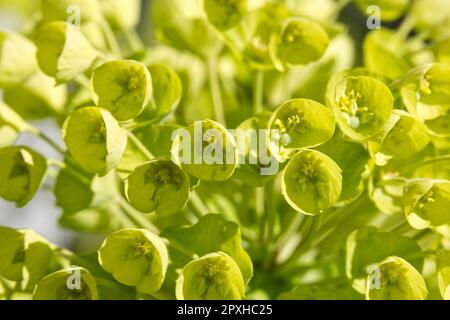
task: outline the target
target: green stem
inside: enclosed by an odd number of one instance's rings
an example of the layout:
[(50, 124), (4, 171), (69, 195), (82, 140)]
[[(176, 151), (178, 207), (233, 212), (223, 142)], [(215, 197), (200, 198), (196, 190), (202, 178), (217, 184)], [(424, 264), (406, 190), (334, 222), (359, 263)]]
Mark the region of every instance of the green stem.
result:
[(100, 21), (100, 25), (103, 31), (109, 46), (113, 54), (118, 58), (122, 57), (121, 51), (116, 38), (115, 37), (114, 33), (111, 28), (109, 24), (106, 20), (107, 19), (101, 19)]
[(74, 81), (80, 86), (90, 90), (91, 85), (90, 84), (90, 80), (83, 74), (81, 74), (76, 77), (75, 77)]
[(410, 17), (412, 16), (407, 16), (402, 22), (399, 28), (398, 27), (397, 36), (402, 40), (408, 39), (407, 38), (408, 36), (413, 28), (414, 28), (415, 22), (414, 18)]
[(263, 187), (259, 187), (255, 189), (255, 206), (254, 206), (257, 219), (260, 223), (260, 239), (261, 243), (264, 243), (265, 235), (266, 223), (265, 208), (264, 193), (264, 189)]
[(450, 161), (450, 155), (443, 155), (445, 156), (440, 156), (432, 158), (416, 163), (414, 163), (410, 165), (406, 165), (400, 172), (403, 174), (409, 173), (420, 167), (439, 162), (444, 161)]
[(144, 214), (138, 211), (129, 204), (126, 200), (121, 197), (117, 199), (118, 203), (127, 215), (141, 227), (150, 231), (156, 234), (159, 234), (160, 232), (157, 227), (153, 225), (150, 221), (145, 218)]
[(219, 55), (221, 48), (221, 46), (216, 49), (212, 51), (214, 52), (210, 56), (208, 60), (209, 79), (210, 89), (212, 100), (213, 107), (216, 120), (226, 126), (222, 96), (221, 92), (218, 66), (219, 60), (218, 62)]
[(115, 206), (111, 206), (109, 211), (119, 222), (123, 228), (134, 228), (138, 227), (129, 217), (123, 210), (121, 206), (119, 207)]
[(264, 71), (260, 70), (258, 70), (256, 74), (254, 88), (253, 109), (253, 115), (255, 115), (263, 111), (264, 91)]
[(39, 130), (35, 128), (31, 129), (33, 130), (30, 130), (31, 133), (45, 142), (50, 146), (56, 151), (63, 156), (65, 156), (66, 153), (64, 149), (61, 147), (54, 141), (48, 136)]
[(125, 32), (125, 37), (129, 44), (132, 50), (136, 52), (145, 50), (145, 46), (134, 28), (132, 30)]
[(190, 196), (190, 206), (193, 212), (199, 219), (203, 216), (207, 214), (209, 211), (207, 207), (204, 203), (201, 198), (196, 191), (191, 191)]
[(152, 160), (155, 158), (145, 145), (130, 131), (128, 129), (127, 132), (128, 137), (131, 141), (138, 149), (148, 160)]
[(71, 175), (78, 180), (84, 184), (90, 187), (91, 185), (91, 180), (89, 179), (85, 176), (81, 174), (70, 166), (58, 160), (51, 159), (47, 161), (48, 166), (55, 166), (63, 170), (65, 170)]

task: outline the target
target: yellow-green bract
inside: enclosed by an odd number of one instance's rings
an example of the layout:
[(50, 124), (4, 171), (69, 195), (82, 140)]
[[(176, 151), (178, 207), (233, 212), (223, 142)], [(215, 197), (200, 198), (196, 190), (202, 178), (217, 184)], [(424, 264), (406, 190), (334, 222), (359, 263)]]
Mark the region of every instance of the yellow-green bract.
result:
[(11, 202), (15, 202), (17, 207), (24, 207), (32, 199), (42, 183), (47, 171), (47, 161), (43, 156), (29, 148), (24, 146), (11, 146), (0, 149), (0, 197)]
[(412, 227), (418, 229), (422, 229), (444, 225), (450, 223), (450, 211), (443, 209), (450, 207), (450, 181), (444, 180), (422, 179), (415, 179), (407, 182), (404, 191), (404, 197), (403, 199), (406, 218)]
[(46, 275), (54, 260), (53, 246), (45, 239), (31, 230), (17, 230), (4, 227), (0, 227), (0, 275), (5, 278), (11, 281), (15, 281), (20, 286), (22, 290), (28, 290), (33, 289), (37, 282)]
[(342, 179), (341, 170), (337, 164), (329, 157), (317, 151), (309, 150), (301, 150), (288, 163), (283, 174), (282, 187), (282, 193), (288, 203), (296, 210), (305, 214), (312, 215), (321, 213), (325, 210), (331, 208), (339, 199), (342, 189)]
[[(333, 136), (335, 129), (335, 122), (334, 117), (331, 111), (320, 103), (307, 99), (295, 99), (283, 103), (271, 116), (268, 126), (271, 134), (271, 138), (274, 139), (274, 135), (279, 135), (277, 139), (282, 148), (291, 149), (299, 149), (309, 147), (316, 147), (328, 141)], [(272, 130), (279, 130), (276, 133)]]
[(272, 35), (270, 42), (270, 53), (275, 65), (279, 70), (283, 70), (290, 66), (301, 65), (307, 64), (320, 59), (323, 55), (329, 44), (329, 39), (327, 33), (318, 23), (302, 18), (290, 18), (283, 22), (279, 32)]
[[(366, 299), (371, 300), (426, 300), (428, 293), (424, 278), (422, 276), (413, 266), (403, 259), (398, 257), (393, 256), (386, 259), (372, 268), (372, 272), (368, 276), (368, 283), (366, 293)], [(378, 276), (380, 280), (376, 280)]]
[(136, 117), (141, 113), (152, 97), (153, 91), (151, 75), (145, 65), (139, 62), (130, 60), (113, 60), (102, 65), (93, 72), (91, 83), (94, 100), (98, 106), (108, 109), (119, 121), (125, 121)]
[(5, 88), (19, 84), (32, 74), (38, 70), (38, 68), (35, 56), (36, 52), (36, 48), (30, 40), (20, 34), (4, 31), (0, 31), (0, 87)]
[(176, 283), (176, 295), (178, 300), (239, 300), (244, 298), (245, 294), (245, 287), (241, 272), (235, 261), (228, 255), (222, 252), (208, 254), (187, 264), (183, 269)]
[(70, 153), (81, 167), (85, 170), (91, 173), (97, 173), (104, 175), (114, 168), (120, 161), (127, 143), (127, 135), (125, 130), (121, 128), (110, 112), (104, 109), (96, 107), (84, 107), (72, 113), (63, 125), (63, 137), (68, 149)]
[(375, 15), (380, 18), (384, 21), (393, 21), (399, 19), (402, 15), (407, 9), (409, 4), (409, 0), (356, 0), (355, 2), (362, 12), (368, 15)]
[(450, 251), (443, 250), (438, 253), (437, 258), (437, 268), (438, 272), (437, 274), (438, 280), (438, 284), (442, 298), (446, 300), (450, 300)]
[(8, 146), (12, 144), (17, 138), (20, 132), (32, 130), (30, 126), (12, 109), (7, 105), (0, 101), (0, 148)]
[(70, 267), (65, 269), (52, 273), (43, 278), (38, 284), (35, 289), (33, 295), (34, 300), (98, 300), (98, 292), (95, 279), (87, 269), (79, 267)]
[(233, 27), (238, 24), (247, 11), (247, 0), (204, 0), (204, 8), (210, 22), (216, 27), (221, 30), (229, 29)]
[(148, 213), (155, 211), (158, 215), (165, 216), (177, 213), (184, 208), (189, 198), (189, 179), (182, 169), (169, 160), (153, 160), (136, 168), (125, 180), (127, 197), (130, 203), (137, 209), (143, 212)]
[(162, 239), (147, 230), (139, 229), (123, 229), (113, 233), (106, 238), (99, 250), (99, 262), (105, 271), (111, 273), (116, 280), (121, 283), (130, 286), (136, 287), (137, 290), (145, 294), (150, 294), (159, 291), (163, 283), (165, 276), (169, 260), (166, 247)]
[(141, 2), (140, 0), (129, 0), (125, 1), (121, 0), (99, 0), (103, 15), (112, 26), (115, 29), (126, 31), (132, 30), (136, 27), (138, 23), (140, 18)]
[(191, 138), (190, 145), (184, 141), (185, 137), (181, 138), (183, 154), (190, 151), (190, 158), (182, 162), (182, 167), (186, 172), (195, 177), (202, 180), (213, 181), (223, 181), (229, 179), (232, 175), (236, 167), (237, 159), (237, 155), (236, 144), (234, 138), (220, 123), (210, 120), (203, 120), (190, 125), (187, 129)]
[[(41, 0), (41, 9), (43, 17), (43, 22), (46, 23), (56, 21), (67, 21), (71, 14), (79, 13), (81, 21), (83, 22), (91, 20), (98, 20), (101, 15), (101, 10), (98, 0)], [(76, 9), (72, 11), (68, 9)]]
[(388, 121), (393, 109), (394, 98), (389, 88), (381, 81), (376, 78), (365, 75), (359, 75), (355, 72), (353, 76), (351, 71), (349, 72), (336, 75), (330, 80), (327, 90), (327, 104), (332, 109), (341, 130), (350, 138), (357, 141), (363, 141), (375, 135)]

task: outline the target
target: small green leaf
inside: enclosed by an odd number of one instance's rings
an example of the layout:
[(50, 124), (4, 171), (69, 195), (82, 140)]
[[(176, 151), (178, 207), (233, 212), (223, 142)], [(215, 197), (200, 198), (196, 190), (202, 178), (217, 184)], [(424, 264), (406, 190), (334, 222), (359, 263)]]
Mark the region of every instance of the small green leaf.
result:
[(42, 237), (31, 230), (16, 230), (5, 227), (0, 227), (0, 275), (12, 281), (18, 282), (23, 290), (33, 288), (36, 283), (45, 275), (54, 259), (53, 246)]
[(337, 164), (330, 158), (320, 152), (311, 150), (302, 150), (297, 153), (289, 162), (286, 167), (282, 179), (282, 194), (290, 206), (299, 212), (310, 215), (315, 215), (321, 213), (325, 210), (331, 208), (339, 199), (342, 189), (342, 177), (341, 170)]
[(17, 138), (20, 132), (31, 130), (30, 126), (12, 109), (7, 105), (0, 101), (0, 148), (8, 146), (12, 144)]
[(162, 236), (168, 239), (172, 245), (170, 254), (173, 260), (173, 268), (176, 269), (184, 266), (190, 260), (186, 260), (186, 256), (181, 256), (178, 260), (173, 259), (177, 256), (175, 252), (181, 250), (181, 252), (190, 252), (200, 256), (218, 251), (224, 252), (233, 258), (239, 266), (245, 283), (249, 282), (253, 274), (253, 267), (252, 262), (248, 254), (241, 246), (241, 238), (239, 226), (235, 223), (226, 221), (221, 215), (215, 214), (209, 214), (202, 217), (197, 224), (178, 228), (172, 228), (165, 231)]
[(97, 52), (78, 29), (71, 24), (60, 21), (56, 21), (44, 25), (37, 30), (35, 41), (37, 48), (37, 58), (42, 71), (48, 75), (55, 78), (58, 83), (64, 83), (74, 79), (75, 77), (91, 68), (97, 58)]
[(226, 30), (231, 28), (238, 24), (242, 20), (243, 16), (247, 13), (247, 0), (205, 0), (204, 4), (204, 8), (209, 20), (214, 26), (220, 30)]
[(107, 109), (120, 121), (128, 120), (136, 117), (140, 114), (151, 99), (153, 90), (152, 83), (152, 78), (147, 68), (140, 62), (129, 60), (113, 60), (102, 65), (94, 71), (91, 82), (93, 95), (95, 103), (99, 106)]
[(243, 278), (240, 269), (234, 260), (228, 254), (221, 252), (217, 252), (208, 254), (200, 258), (193, 260), (184, 267), (176, 283), (176, 295), (178, 300), (239, 300), (244, 299), (245, 293), (245, 288)]
[(450, 207), (450, 181), (444, 180), (422, 179), (415, 179), (407, 182), (404, 191), (404, 208), (407, 220), (413, 228), (422, 229), (441, 226), (450, 223), (450, 212), (442, 209)]
[(10, 105), (19, 114), (26, 119), (39, 119), (60, 114), (64, 112), (64, 107), (67, 100), (67, 89), (65, 85), (55, 86), (54, 79), (39, 71), (28, 77), (25, 81), (18, 85), (5, 90), (4, 93), (4, 101)]
[(30, 40), (23, 36), (14, 32), (0, 31), (0, 88), (6, 88), (20, 84), (23, 81), (29, 76), (38, 70), (38, 66), (35, 58), (36, 52), (36, 48)]
[(363, 43), (364, 63), (365, 67), (369, 70), (392, 79), (398, 79), (408, 72), (412, 66), (402, 54), (402, 48), (405, 44), (401, 42), (403, 40), (395, 33), (387, 29), (373, 30), (367, 35)]
[(354, 231), (347, 237), (346, 246), (345, 268), (348, 279), (352, 282), (352, 286), (359, 292), (363, 294), (366, 290), (366, 280), (369, 270), (374, 263), (378, 263), (390, 256), (398, 256), (408, 260), (416, 269), (421, 269), (423, 265), (423, 257), (420, 256), (421, 250), (420, 246), (413, 239), (391, 232), (380, 232), (374, 227), (365, 227)]
[(161, 64), (153, 64), (148, 66), (148, 69), (152, 77), (153, 87), (153, 97), (156, 110), (148, 110), (153, 117), (162, 118), (173, 113), (177, 107), (181, 99), (183, 91), (181, 80), (175, 71), (169, 67)]
[(169, 260), (166, 247), (162, 239), (146, 230), (136, 229), (123, 229), (113, 233), (107, 237), (99, 250), (99, 262), (105, 271), (112, 274), (117, 281), (128, 286), (134, 286), (140, 293), (149, 294), (159, 291), (164, 280)]
[(41, 185), (47, 172), (47, 162), (45, 158), (28, 147), (14, 146), (0, 149), (0, 197), (11, 202), (15, 202), (17, 207), (21, 208), (29, 203)]
[(389, 257), (374, 267), (372, 272), (368, 276), (368, 282), (377, 277), (380, 277), (380, 285), (377, 289), (376, 285), (372, 287), (369, 285), (367, 286), (366, 297), (367, 300), (424, 300), (427, 298), (428, 292), (424, 279), (420, 273), (408, 262), (401, 258), (393, 256), (394, 257)]
[(155, 211), (158, 215), (165, 216), (174, 214), (182, 210), (185, 206), (189, 198), (189, 179), (182, 169), (169, 160), (153, 160), (136, 168), (128, 177), (125, 181), (125, 186), (127, 197), (132, 206), (143, 212), (148, 213)]
[(80, 267), (70, 267), (50, 274), (42, 279), (35, 288), (33, 295), (34, 300), (98, 300), (98, 293), (95, 279), (88, 270)]
[(120, 161), (125, 150), (127, 142), (127, 135), (124, 129), (121, 128), (110, 112), (104, 109), (96, 107), (85, 107), (74, 111), (66, 121), (63, 127), (63, 137), (70, 153), (81, 167), (85, 170), (91, 173), (98, 173), (103, 176), (115, 167)]

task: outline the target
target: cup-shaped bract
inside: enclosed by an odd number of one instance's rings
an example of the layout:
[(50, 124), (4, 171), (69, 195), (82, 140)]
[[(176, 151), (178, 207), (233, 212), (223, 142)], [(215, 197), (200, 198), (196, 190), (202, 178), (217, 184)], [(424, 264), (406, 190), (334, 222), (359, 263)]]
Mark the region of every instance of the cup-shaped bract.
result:
[(153, 87), (153, 92), (154, 110), (150, 109), (148, 105), (149, 113), (152, 117), (162, 118), (173, 113), (181, 100), (183, 92), (182, 82), (176, 72), (171, 68), (165, 65), (159, 64), (153, 64), (148, 66), (151, 75)]
[(107, 109), (120, 121), (128, 120), (137, 117), (144, 109), (152, 97), (153, 91), (152, 82), (152, 78), (146, 66), (139, 62), (131, 60), (114, 60), (105, 63), (95, 70), (92, 76), (91, 83), (92, 90), (95, 103), (99, 106)]
[(147, 230), (139, 229), (122, 229), (111, 234), (106, 238), (99, 250), (99, 262), (105, 271), (109, 272), (119, 282), (128, 286), (134, 286), (140, 293), (149, 294), (159, 291), (164, 281), (169, 259), (167, 249), (162, 239)]
[(418, 179), (407, 181), (405, 187), (403, 200), (406, 217), (409, 223), (413, 228), (422, 229), (441, 226), (450, 223), (450, 211), (442, 208), (450, 208), (450, 181), (446, 180)]
[(239, 165), (236, 171), (236, 177), (252, 186), (259, 187), (263, 186), (269, 180), (273, 178), (280, 169), (280, 163), (276, 156), (273, 155), (270, 149), (269, 131), (267, 130), (269, 121), (272, 115), (272, 112), (262, 112), (246, 120), (239, 125), (235, 132), (237, 146), (239, 159)]
[(44, 25), (37, 30), (35, 41), (37, 48), (37, 57), (39, 65), (43, 72), (50, 76), (55, 78), (58, 83), (66, 83), (92, 67), (98, 56), (97, 52), (83, 35), (80, 30), (71, 24), (61, 21), (56, 21)]
[(300, 212), (309, 215), (315, 215), (321, 213), (325, 210), (331, 208), (339, 200), (342, 189), (342, 177), (341, 170), (337, 164), (329, 157), (317, 151), (311, 150), (301, 150), (288, 163), (283, 174), (282, 181), (282, 194), (291, 207)]
[(387, 22), (396, 20), (402, 16), (407, 9), (409, 4), (410, 4), (409, 0), (356, 0), (356, 4), (360, 9), (364, 13), (368, 15), (378, 14), (374, 10), (375, 6), (379, 11), (379, 18), (383, 21), (387, 21)]
[(38, 66), (35, 58), (36, 52), (36, 48), (30, 40), (19, 34), (6, 31), (0, 31), (0, 87), (5, 88), (19, 84), (34, 72), (38, 70)]
[(22, 289), (28, 289), (33, 288), (36, 283), (44, 276), (54, 261), (53, 246), (45, 239), (33, 231), (29, 230), (17, 230), (5, 227), (0, 227), (0, 275), (5, 278), (11, 281), (15, 281), (20, 284)]
[(382, 132), (374, 138), (374, 141), (369, 141), (368, 143), (369, 151), (376, 160), (380, 158), (381, 163), (377, 163), (384, 166), (383, 159), (388, 160), (393, 158), (396, 160), (403, 160), (411, 157), (423, 150), (431, 141), (427, 127), (419, 120), (407, 112), (400, 110), (395, 110), (392, 116), (392, 122), (387, 130), (381, 130)]
[(191, 175), (199, 179), (209, 181), (224, 181), (230, 178), (233, 174), (235, 170), (237, 162), (237, 153), (236, 144), (233, 136), (220, 123), (206, 119), (208, 120), (198, 121), (188, 127), (184, 136), (180, 136), (175, 140), (173, 152), (176, 161), (181, 163), (183, 169)]
[(326, 50), (330, 41), (327, 32), (316, 22), (303, 18), (289, 18), (283, 22), (279, 32), (273, 34), (270, 43), (270, 51), (272, 59), (278, 70), (283, 70), (290, 66), (305, 65), (318, 60), (322, 57)]
[(408, 72), (412, 66), (404, 56), (402, 56), (403, 52), (402, 49), (405, 44), (402, 38), (398, 37), (396, 33), (387, 29), (378, 29), (368, 33), (363, 43), (363, 51), (364, 65), (368, 70), (387, 77), (391, 79), (398, 79)]
[(0, 100), (0, 148), (8, 146), (12, 144), (17, 138), (20, 132), (23, 132), (31, 129), (27, 123), (11, 108)]
[(10, 105), (19, 114), (26, 119), (40, 119), (45, 117), (59, 115), (64, 109), (64, 105), (67, 100), (67, 89), (65, 85), (55, 86), (54, 79), (46, 75), (43, 72), (39, 71), (29, 77), (20, 84), (13, 87), (9, 88), (4, 91), (4, 101)]
[(41, 280), (36, 287), (33, 294), (33, 300), (98, 300), (98, 293), (96, 281), (92, 274), (85, 268), (73, 266), (62, 270), (57, 271), (48, 275)]
[(11, 146), (0, 149), (0, 197), (11, 202), (15, 202), (16, 206), (20, 208), (25, 206), (32, 199), (44, 180), (47, 170), (47, 160), (41, 155), (28, 147), (22, 146)]
[(450, 136), (450, 66), (445, 64), (437, 63), (433, 64), (429, 64), (413, 69), (404, 79), (401, 85), (400, 92), (403, 103), (409, 112), (421, 119), (434, 135), (445, 136)]
[(243, 277), (238, 265), (230, 256), (222, 252), (218, 252), (208, 254), (190, 262), (184, 267), (177, 280), (176, 285), (176, 296), (178, 300), (242, 300), (245, 296), (245, 287)]
[[(98, 0), (41, 0), (41, 8), (42, 18), (45, 23), (56, 21), (68, 21), (71, 17), (71, 15), (79, 14), (79, 17), (82, 23), (83, 22), (91, 20), (98, 20), (102, 15), (101, 9)], [(74, 22), (76, 21), (74, 18)]]
[(132, 206), (141, 211), (147, 213), (155, 211), (157, 215), (166, 216), (174, 214), (182, 210), (185, 206), (189, 198), (189, 178), (180, 167), (169, 160), (160, 160), (156, 159), (151, 161), (136, 168), (128, 177), (125, 181), (126, 192), (128, 200)]
[[(350, 281), (354, 289), (362, 294), (366, 293), (367, 287), (367, 273), (371, 271), (371, 266), (391, 256), (397, 256), (405, 258), (417, 269), (422, 269), (424, 260), (422, 256), (421, 248), (416, 241), (408, 237), (392, 232), (383, 232), (378, 230), (374, 227), (364, 227), (354, 231), (348, 235), (346, 243), (345, 263), (346, 275)], [(381, 242), (384, 245), (380, 246)]]
[(120, 161), (127, 145), (127, 135), (125, 130), (121, 128), (110, 112), (105, 109), (94, 107), (84, 107), (73, 112), (65, 122), (63, 128), (63, 137), (68, 150), (78, 164), (85, 170), (90, 173), (97, 173), (103, 176), (115, 167)]
[(363, 141), (373, 136), (386, 124), (389, 119), (393, 109), (394, 98), (389, 88), (381, 81), (373, 77), (364, 75), (354, 76), (338, 74), (330, 80), (327, 90), (327, 103), (330, 106), (343, 133), (352, 139), (358, 141)]
[(138, 25), (140, 17), (141, 7), (141, 0), (129, 0), (125, 1), (121, 0), (99, 0), (100, 5), (104, 16), (114, 29), (125, 31), (128, 31), (133, 29)]
[(295, 99), (283, 103), (273, 114), (268, 124), (271, 136), (271, 140), (276, 139), (281, 148), (290, 149), (298, 149), (310, 147), (315, 147), (325, 143), (332, 138), (335, 131), (335, 122), (333, 114), (330, 110), (320, 103), (307, 99)]
[(243, 16), (247, 13), (247, 0), (205, 0), (204, 4), (204, 8), (206, 13), (209, 20), (214, 26), (220, 30), (226, 30), (231, 28), (238, 24), (242, 20)]
[(368, 285), (366, 291), (366, 300), (425, 300), (429, 294), (423, 277), (410, 263), (399, 257), (393, 256), (386, 259), (373, 267), (367, 278)]

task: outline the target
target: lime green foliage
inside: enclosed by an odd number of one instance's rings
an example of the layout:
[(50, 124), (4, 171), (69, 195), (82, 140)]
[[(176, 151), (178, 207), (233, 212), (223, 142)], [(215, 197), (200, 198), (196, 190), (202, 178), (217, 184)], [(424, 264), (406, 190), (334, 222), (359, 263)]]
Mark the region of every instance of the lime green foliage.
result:
[(122, 121), (137, 117), (149, 102), (152, 95), (152, 81), (150, 73), (144, 65), (138, 62), (126, 60), (120, 61), (118, 60), (105, 63), (94, 71), (92, 78), (92, 87), (94, 99), (98, 106), (108, 109), (118, 120)]
[(94, 107), (86, 107), (76, 111), (66, 120), (63, 130), (63, 137), (70, 153), (82, 168), (91, 173), (97, 173), (104, 175), (115, 167), (120, 160), (125, 149), (127, 141), (125, 130), (121, 128), (112, 115), (105, 109)]
[(99, 262), (105, 271), (110, 272), (117, 281), (128, 286), (135, 286), (138, 291), (147, 294), (153, 293), (158, 291), (163, 283), (167, 267), (169, 261), (166, 247), (162, 239), (147, 230), (133, 229), (123, 229), (108, 236), (99, 249)]
[[(9, 215), (11, 206), (28, 207), (27, 218), (42, 197), (54, 199), (59, 227), (76, 233), (68, 244), (75, 252), (57, 246), (31, 230), (0, 226), (0, 299), (73, 300), (170, 300), (255, 300), (264, 299), (311, 300), (397, 300), (450, 299), (450, 7), (447, 0), (69, 0), (0, 1), (0, 15), (21, 17), (5, 20), (9, 30), (0, 30), (0, 215)], [(36, 218), (43, 231), (52, 222)]]
[(232, 258), (223, 252), (209, 254), (194, 260), (187, 264), (183, 269), (177, 281), (176, 290), (177, 299), (182, 300), (240, 300), (244, 298), (245, 292), (243, 278), (238, 266)]
[[(45, 277), (39, 282), (34, 291), (33, 296), (34, 300), (98, 300), (98, 293), (95, 278), (91, 275), (89, 271), (83, 268), (75, 267), (71, 267), (50, 274)], [(80, 278), (78, 281), (80, 282), (79, 288), (76, 288), (76, 277), (79, 272)], [(72, 281), (75, 288), (68, 288)]]
[[(380, 289), (367, 287), (366, 298), (369, 300), (425, 300), (428, 294), (428, 291), (423, 277), (413, 266), (403, 259), (398, 257), (389, 257), (376, 266), (380, 269), (381, 284)], [(369, 279), (374, 275), (374, 271), (368, 275)]]
[(304, 150), (296, 154), (289, 162), (283, 174), (282, 191), (283, 195), (288, 203), (297, 211), (313, 215), (321, 213), (325, 210), (331, 208), (339, 199), (342, 189), (342, 179), (341, 170), (337, 164), (329, 157), (319, 152), (310, 150)]
[(126, 191), (128, 199), (135, 208), (143, 212), (149, 213), (154, 211), (159, 215), (171, 215), (176, 213), (184, 208), (189, 198), (189, 178), (177, 165), (168, 160), (153, 160), (145, 164), (136, 168), (126, 179)]
[(17, 207), (24, 207), (33, 197), (42, 183), (47, 170), (47, 163), (45, 158), (41, 155), (28, 147), (15, 146), (11, 146), (0, 149), (0, 162), (2, 165), (0, 169), (0, 179), (2, 183), (0, 186), (0, 196), (7, 201), (15, 202)]

